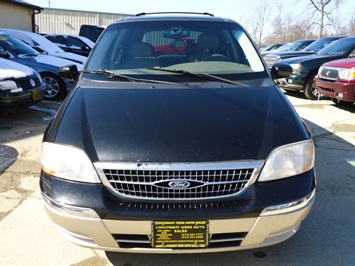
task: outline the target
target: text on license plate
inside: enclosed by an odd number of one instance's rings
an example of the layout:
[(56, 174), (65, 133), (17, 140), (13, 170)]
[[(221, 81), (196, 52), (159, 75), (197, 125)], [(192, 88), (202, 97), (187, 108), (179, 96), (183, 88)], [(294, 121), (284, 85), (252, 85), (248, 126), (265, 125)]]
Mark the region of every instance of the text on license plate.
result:
[(209, 235), (209, 225), (208, 221), (154, 221), (152, 224), (152, 246), (156, 248), (204, 248), (208, 247)]

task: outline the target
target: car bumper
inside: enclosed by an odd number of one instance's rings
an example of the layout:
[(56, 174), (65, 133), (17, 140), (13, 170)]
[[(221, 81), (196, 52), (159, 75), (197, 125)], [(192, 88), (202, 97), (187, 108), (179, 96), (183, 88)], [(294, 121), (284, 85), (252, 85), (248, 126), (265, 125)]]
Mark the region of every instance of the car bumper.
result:
[(304, 84), (304, 80), (299, 78), (290, 76), (291, 77), (279, 79), (276, 80), (276, 84), (281, 88), (286, 90), (299, 91), (303, 90)]
[(42, 87), (25, 91), (20, 93), (7, 93), (3, 95), (0, 95), (0, 110), (7, 110), (26, 107), (33, 105), (39, 102), (44, 98), (46, 86), (42, 86)]
[(347, 83), (337, 81), (331, 82), (319, 79), (320, 78), (315, 78), (315, 82), (317, 89), (317, 91), (326, 96), (337, 99), (342, 101), (355, 102), (355, 82), (349, 83), (351, 82)]
[[(138, 216), (128, 215), (117, 218), (113, 214), (105, 215), (99, 214), (100, 210), (96, 211), (92, 208), (75, 206), (59, 202), (42, 192), (42, 197), (46, 211), (51, 220), (57, 225), (62, 235), (68, 240), (78, 245), (86, 247), (113, 251), (147, 253), (200, 253), (229, 251), (256, 248), (276, 244), (289, 238), (296, 233), (302, 221), (306, 218), (312, 207), (315, 197), (315, 186), (311, 192), (300, 199), (265, 207), (258, 213), (240, 215), (236, 217), (228, 217), (228, 215), (214, 216), (199, 218), (209, 222), (209, 248), (178, 249), (164, 248), (155, 248), (151, 247), (152, 224), (154, 220), (150, 217), (138, 217), (139, 207), (134, 211)], [(189, 217), (185, 220), (199, 220)], [(226, 213), (233, 212), (228, 209)]]

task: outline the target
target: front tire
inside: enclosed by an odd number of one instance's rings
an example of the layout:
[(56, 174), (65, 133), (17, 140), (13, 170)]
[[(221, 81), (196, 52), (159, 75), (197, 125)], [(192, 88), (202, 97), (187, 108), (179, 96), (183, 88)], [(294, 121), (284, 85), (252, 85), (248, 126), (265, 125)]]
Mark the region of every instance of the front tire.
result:
[(66, 88), (65, 84), (62, 79), (54, 74), (50, 73), (41, 73), (41, 76), (43, 80), (47, 85), (47, 86), (44, 98), (48, 100), (57, 100), (63, 96), (64, 96), (66, 92)]
[(311, 75), (307, 80), (306, 87), (305, 85), (304, 93), (305, 97), (311, 100), (316, 100), (321, 98), (321, 94), (316, 90), (316, 87), (314, 81), (314, 77), (317, 75)]

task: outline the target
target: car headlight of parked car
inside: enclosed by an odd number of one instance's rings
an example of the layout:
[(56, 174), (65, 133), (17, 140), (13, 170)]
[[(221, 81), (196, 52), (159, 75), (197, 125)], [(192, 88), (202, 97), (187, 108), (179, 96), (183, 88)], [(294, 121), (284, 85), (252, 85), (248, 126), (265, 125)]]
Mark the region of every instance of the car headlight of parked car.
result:
[(44, 142), (41, 149), (41, 166), (43, 171), (48, 174), (64, 179), (74, 181), (90, 183), (101, 183), (93, 166), (90, 160), (87, 156), (84, 151), (75, 147), (56, 144)]
[(312, 140), (307, 140), (283, 146), (276, 149), (271, 152), (266, 161), (258, 180), (260, 182), (275, 180), (297, 175), (306, 172), (310, 170), (314, 167), (314, 157), (315, 159), (314, 145)]
[(338, 71), (339, 79), (350, 80), (355, 80), (355, 68), (350, 68), (348, 69), (341, 69)]
[(292, 68), (293, 72), (291, 73), (296, 74), (297, 74), (301, 72), (302, 65), (298, 63), (296, 64), (290, 64), (290, 65)]

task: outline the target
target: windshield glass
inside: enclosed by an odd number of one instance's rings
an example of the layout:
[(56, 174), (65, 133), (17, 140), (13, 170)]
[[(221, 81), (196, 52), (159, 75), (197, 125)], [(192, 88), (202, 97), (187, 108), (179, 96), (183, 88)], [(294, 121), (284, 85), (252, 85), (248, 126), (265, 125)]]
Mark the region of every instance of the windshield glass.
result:
[(5, 34), (1, 34), (0, 37), (0, 44), (12, 53), (16, 55), (16, 56), (21, 55), (38, 55), (38, 52), (32, 48), (21, 41), (9, 35)]
[(322, 49), (327, 46), (335, 40), (337, 39), (333, 38), (322, 38), (324, 39), (320, 39), (312, 43), (306, 47), (305, 46), (304, 51), (309, 51), (316, 52)]
[(342, 55), (348, 53), (350, 54), (354, 49), (355, 47), (354, 43), (355, 39), (353, 38), (344, 38), (335, 41), (326, 47), (320, 50), (317, 54), (322, 55)]
[[(219, 75), (220, 74), (247, 74), (266, 73), (258, 53), (247, 35), (236, 23), (196, 21), (192, 22), (186, 21), (168, 21), (148, 22), (119, 23), (109, 26), (94, 48), (86, 66), (86, 71), (104, 70), (119, 74), (174, 75), (174, 71), (184, 70), (189, 72)], [(168, 71), (155, 71), (164, 69)]]

